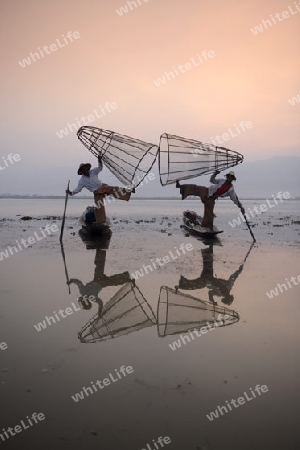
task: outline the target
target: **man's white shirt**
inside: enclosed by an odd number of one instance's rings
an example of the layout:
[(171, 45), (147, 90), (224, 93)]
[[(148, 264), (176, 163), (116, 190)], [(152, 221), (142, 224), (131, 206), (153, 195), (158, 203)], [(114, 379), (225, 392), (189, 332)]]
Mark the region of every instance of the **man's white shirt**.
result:
[(99, 167), (94, 168), (89, 171), (90, 176), (89, 177), (84, 175), (82, 175), (78, 183), (78, 186), (72, 191), (72, 195), (74, 195), (78, 193), (84, 188), (88, 189), (91, 192), (93, 192), (102, 186), (102, 183), (100, 179), (99, 181), (98, 175), (102, 170), (103, 166), (99, 162)]
[[(209, 197), (211, 197), (227, 180), (224, 178), (220, 179), (222, 178), (215, 179), (216, 175), (213, 174), (210, 179), (211, 184), (208, 189)], [(240, 203), (232, 185), (228, 191), (221, 195), (220, 196), (220, 197), (224, 197), (229, 196), (232, 201), (239, 207), (241, 207), (241, 203)]]

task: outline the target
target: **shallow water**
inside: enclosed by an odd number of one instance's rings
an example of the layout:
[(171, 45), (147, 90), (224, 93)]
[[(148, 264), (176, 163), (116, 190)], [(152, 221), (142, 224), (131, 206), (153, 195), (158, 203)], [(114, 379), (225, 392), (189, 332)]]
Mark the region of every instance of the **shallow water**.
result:
[[(45, 420), (3, 442), (7, 448), (82, 449), (144, 449), (162, 436), (169, 436), (172, 443), (164, 447), (177, 450), (196, 449), (297, 449), (298, 424), (297, 413), (299, 366), (298, 352), (299, 330), (297, 323), (299, 285), (292, 285), (271, 299), (265, 293), (299, 274), (299, 225), (291, 222), (299, 220), (299, 202), (289, 202), (275, 214), (274, 209), (266, 213), (266, 226), (260, 220), (252, 230), (259, 239), (254, 246), (245, 224), (232, 230), (228, 222), (238, 210), (228, 202), (217, 205), (216, 225), (225, 231), (215, 242), (204, 242), (186, 234), (180, 229), (181, 202), (136, 202), (126, 211), (112, 203), (111, 216), (113, 233), (109, 242), (100, 243), (97, 249), (79, 237), (76, 216), (84, 209), (81, 204), (67, 217), (64, 246), (67, 275), (73, 280), (69, 295), (65, 268), (57, 233), (1, 261), (1, 329), (0, 342), (6, 341), (8, 348), (0, 351), (0, 379), (2, 420), (1, 428), (14, 427), (34, 412), (45, 414)], [(23, 236), (29, 236), (49, 222), (45, 215), (60, 215), (61, 202), (38, 209), (31, 208), (26, 199), (21, 210), (19, 204), (11, 207), (11, 221), (0, 222), (1, 249)], [(173, 351), (170, 345), (216, 315), (213, 310), (227, 307), (240, 319), (229, 326), (219, 327), (189, 341)], [(266, 385), (269, 391), (211, 421), (206, 416), (227, 402), (247, 394), (258, 385)], [(122, 365), (132, 367), (134, 371), (76, 402), (71, 397), (97, 381), (119, 372)], [(70, 306), (72, 313), (38, 332), (33, 326)], [(78, 296), (99, 294), (99, 303), (92, 303), (89, 310), (78, 309)], [(15, 214), (30, 214), (43, 219), (21, 222)], [(168, 255), (170, 260), (159, 268), (154, 267), (153, 262)], [(133, 283), (128, 281), (136, 271), (143, 269), (143, 274)], [(195, 202), (185, 202), (186, 207), (195, 209)], [(158, 325), (152, 315), (151, 309), (159, 320)], [(189, 243), (193, 250), (186, 250)], [(73, 279), (81, 288), (81, 294)]]

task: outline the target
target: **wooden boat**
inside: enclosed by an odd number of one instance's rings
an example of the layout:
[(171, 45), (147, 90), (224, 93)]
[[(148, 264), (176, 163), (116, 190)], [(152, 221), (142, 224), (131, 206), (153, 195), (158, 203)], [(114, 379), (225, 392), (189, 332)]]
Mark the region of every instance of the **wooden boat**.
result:
[(223, 232), (223, 230), (219, 230), (217, 227), (213, 226), (213, 230), (211, 231), (201, 226), (202, 218), (202, 217), (198, 215), (195, 211), (191, 211), (187, 210), (183, 212), (183, 223), (182, 227), (192, 234), (197, 235), (201, 237), (212, 238)]
[(95, 207), (91, 206), (88, 206), (81, 216), (79, 220), (80, 223), (82, 227), (81, 232), (91, 236), (99, 236), (106, 235), (111, 233), (109, 220), (108, 222), (107, 220), (106, 222), (102, 224), (98, 224), (96, 223), (95, 212)]

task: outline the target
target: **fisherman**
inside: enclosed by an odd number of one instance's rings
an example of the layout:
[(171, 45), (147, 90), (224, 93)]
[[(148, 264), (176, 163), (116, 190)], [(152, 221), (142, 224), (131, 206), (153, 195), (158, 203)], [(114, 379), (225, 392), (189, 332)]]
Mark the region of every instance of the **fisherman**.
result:
[(232, 171), (226, 174), (226, 178), (220, 178), (216, 179), (216, 176), (221, 172), (217, 170), (213, 174), (210, 179), (212, 185), (208, 187), (191, 184), (180, 185), (179, 181), (176, 181), (176, 188), (180, 188), (180, 193), (182, 197), (182, 200), (191, 195), (195, 196), (199, 196), (204, 206), (204, 216), (201, 223), (201, 226), (208, 229), (207, 231), (212, 231), (213, 229), (214, 212), (215, 200), (219, 197), (224, 197), (229, 196), (232, 201), (238, 206), (244, 215), (245, 211), (236, 194), (233, 187), (232, 182), (236, 180), (235, 173)]
[(178, 288), (184, 290), (191, 290), (207, 288), (209, 300), (215, 305), (217, 304), (214, 297), (221, 297), (221, 301), (229, 306), (233, 302), (234, 296), (230, 293), (238, 276), (242, 273), (245, 261), (248, 255), (246, 257), (243, 263), (239, 265), (239, 268), (227, 279), (219, 278), (215, 276), (214, 263), (213, 246), (211, 243), (210, 246), (203, 249), (201, 249), (203, 264), (203, 268), (200, 277), (190, 280), (182, 276), (180, 278)]
[(80, 192), (84, 187), (94, 194), (94, 198), (96, 205), (95, 211), (96, 223), (101, 224), (106, 222), (106, 215), (104, 197), (108, 195), (118, 199), (127, 201), (130, 199), (131, 193), (135, 193), (135, 189), (122, 188), (110, 186), (101, 182), (98, 177), (98, 175), (103, 168), (102, 158), (99, 155), (98, 160), (98, 167), (91, 169), (91, 164), (87, 163), (81, 163), (78, 169), (78, 175), (82, 175), (77, 186), (73, 191), (67, 190), (66, 193), (72, 196)]

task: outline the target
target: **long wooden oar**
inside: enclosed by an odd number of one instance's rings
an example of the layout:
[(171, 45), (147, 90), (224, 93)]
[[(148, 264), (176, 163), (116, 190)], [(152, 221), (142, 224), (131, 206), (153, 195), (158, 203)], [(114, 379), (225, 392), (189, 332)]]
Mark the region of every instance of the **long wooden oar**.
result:
[[(63, 217), (62, 221), (61, 230), (60, 238), (60, 242), (62, 242), (63, 235), (65, 222), (66, 211), (68, 198), (68, 193), (66, 193), (65, 201), (65, 205)], [(69, 190), (70, 180), (68, 182), (67, 190)]]
[[(248, 228), (252, 237), (254, 242), (256, 242), (256, 240), (253, 233), (251, 228), (249, 224), (245, 214), (243, 213), (242, 213)], [(238, 202), (239, 200), (237, 196)]]
[(63, 244), (61, 241), (61, 251), (64, 264), (65, 273), (68, 286), (69, 294), (71, 294), (70, 283), (70, 281), (67, 268), (65, 254)]
[(253, 233), (249, 223), (248, 222), (247, 218), (246, 218), (245, 214), (243, 214), (245, 221), (252, 237), (254, 242), (256, 242), (256, 240)]

